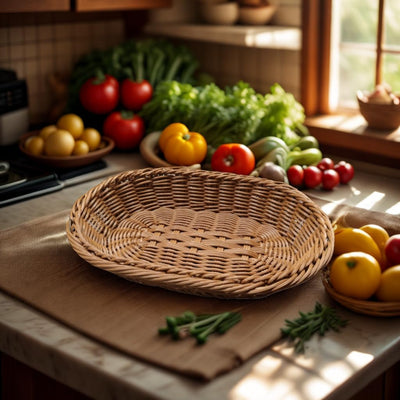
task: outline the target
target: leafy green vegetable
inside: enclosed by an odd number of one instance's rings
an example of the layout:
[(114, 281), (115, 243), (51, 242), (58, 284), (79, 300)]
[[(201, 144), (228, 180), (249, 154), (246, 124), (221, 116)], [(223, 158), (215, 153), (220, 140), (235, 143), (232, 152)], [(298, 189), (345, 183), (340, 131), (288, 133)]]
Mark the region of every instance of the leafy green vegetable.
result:
[(299, 312), (300, 317), (293, 320), (285, 320), (286, 324), (284, 328), (281, 328), (282, 337), (287, 337), (295, 343), (295, 351), (298, 353), (304, 353), (305, 349), (305, 342), (310, 339), (313, 335), (317, 333), (322, 337), (327, 331), (332, 330), (338, 332), (340, 328), (346, 326), (348, 321), (342, 319), (336, 314), (336, 310), (328, 306), (324, 306), (317, 302), (313, 311), (307, 313)]
[(264, 95), (258, 93), (247, 83), (241, 81), (223, 90), (213, 83), (195, 87), (188, 83), (182, 83), (175, 81), (164, 81), (158, 85), (150, 102), (146, 104), (140, 114), (146, 121), (147, 132), (163, 130), (169, 123), (180, 122), (188, 126), (190, 130), (201, 133), (206, 139), (209, 146), (214, 149), (223, 143), (241, 143), (248, 145), (265, 136), (275, 136), (279, 137), (289, 144), (297, 142), (307, 129), (302, 125), (305, 118), (302, 106), (294, 99), (293, 95), (287, 93), (276, 83), (271, 89), (271, 93)]
[(271, 135), (279, 137), (285, 140), (289, 145), (299, 140), (299, 136), (304, 136), (304, 127), (303, 125), (305, 118), (304, 110), (301, 104), (297, 102), (294, 96), (290, 93), (285, 92), (283, 88), (278, 84), (274, 84), (270, 89), (270, 93), (265, 96), (265, 106), (267, 107), (268, 111), (258, 127), (258, 136), (267, 136)]
[(166, 327), (160, 328), (159, 330), (159, 334), (169, 334), (176, 340), (184, 338), (188, 336), (192, 336), (196, 338), (198, 344), (203, 344), (207, 341), (209, 334), (216, 333), (222, 334), (238, 323), (241, 319), (241, 315), (236, 312), (227, 312), (216, 314), (205, 314), (197, 315), (190, 311), (187, 311), (176, 317), (170, 316), (166, 316)]

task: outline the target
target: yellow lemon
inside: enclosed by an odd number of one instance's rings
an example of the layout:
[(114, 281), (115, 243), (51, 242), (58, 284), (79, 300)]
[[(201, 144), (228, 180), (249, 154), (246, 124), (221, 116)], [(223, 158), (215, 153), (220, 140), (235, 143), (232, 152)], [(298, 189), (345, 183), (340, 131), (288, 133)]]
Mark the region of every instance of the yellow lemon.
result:
[(379, 264), (382, 265), (383, 261), (380, 249), (372, 237), (368, 233), (363, 230), (357, 228), (341, 227), (336, 227), (334, 232), (335, 236), (334, 247), (334, 254), (337, 255), (355, 251), (361, 251), (369, 254), (376, 258)]
[(24, 148), (31, 154), (37, 156), (42, 154), (44, 149), (44, 143), (45, 143), (42, 137), (38, 136), (33, 136), (29, 138), (26, 140)]
[(390, 267), (383, 272), (380, 285), (376, 293), (376, 297), (381, 301), (390, 302), (400, 302), (400, 265)]
[(72, 154), (75, 155), (84, 155), (88, 153), (89, 151), (89, 145), (84, 141), (80, 139), (76, 141), (75, 144)]
[(41, 129), (39, 133), (39, 136), (45, 140), (46, 140), (49, 135), (57, 130), (57, 126), (55, 125), (48, 125)]
[(57, 127), (58, 129), (62, 129), (67, 131), (70, 132), (74, 139), (79, 139), (82, 134), (84, 130), (84, 123), (81, 117), (75, 114), (70, 113), (72, 114), (66, 114), (60, 117), (58, 121), (57, 122)]
[(97, 149), (99, 147), (101, 140), (101, 136), (98, 130), (97, 130), (93, 128), (86, 128), (83, 132), (80, 138), (80, 139), (84, 141), (88, 144), (89, 148), (89, 151), (93, 151)]
[(70, 156), (73, 150), (75, 145), (75, 141), (71, 133), (65, 130), (58, 129), (50, 135), (46, 140), (44, 146), (44, 150), (45, 154), (49, 156), (62, 157)]
[(387, 231), (382, 227), (378, 225), (374, 224), (368, 224), (361, 227), (359, 228), (362, 230), (366, 232), (371, 236), (378, 246), (382, 253), (384, 251), (385, 245), (388, 239), (389, 239), (389, 235)]
[(380, 262), (382, 270), (387, 269), (387, 261), (385, 251), (385, 247), (386, 243), (389, 238), (388, 232), (382, 227), (376, 224), (368, 224), (359, 228), (364, 231), (370, 235), (378, 246), (380, 250), (381, 254), (381, 262)]
[(379, 286), (381, 281), (381, 269), (376, 259), (369, 254), (357, 251), (342, 254), (334, 259), (330, 267), (330, 281), (334, 289), (338, 292), (349, 297), (365, 300), (369, 298), (375, 293)]

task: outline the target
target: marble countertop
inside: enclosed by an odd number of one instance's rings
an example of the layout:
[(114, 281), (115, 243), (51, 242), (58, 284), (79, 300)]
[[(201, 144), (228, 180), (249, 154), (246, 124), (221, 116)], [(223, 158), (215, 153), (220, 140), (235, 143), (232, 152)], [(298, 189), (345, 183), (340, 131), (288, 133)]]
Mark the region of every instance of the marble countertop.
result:
[[(57, 380), (91, 397), (98, 399), (223, 399), (238, 400), (253, 399), (288, 399), (301, 400), (336, 399), (343, 400), (350, 397), (400, 359), (400, 318), (378, 319), (353, 313), (341, 308), (341, 314), (352, 322), (339, 336), (314, 337), (308, 344), (305, 355), (294, 354), (292, 346), (283, 340), (254, 357), (240, 367), (207, 383), (200, 382), (151, 365), (120, 353), (77, 332), (20, 302), (0, 291), (0, 350)], [(331, 192), (309, 191), (314, 195), (331, 202), (330, 206), (345, 204), (400, 215), (400, 171), (355, 162), (356, 174), (351, 183)], [(141, 168), (148, 166), (138, 154), (112, 154), (107, 157), (108, 169), (68, 187), (60, 191), (5, 207), (0, 209), (0, 228), (5, 229), (35, 218), (71, 208), (76, 199), (107, 176), (129, 169)]]

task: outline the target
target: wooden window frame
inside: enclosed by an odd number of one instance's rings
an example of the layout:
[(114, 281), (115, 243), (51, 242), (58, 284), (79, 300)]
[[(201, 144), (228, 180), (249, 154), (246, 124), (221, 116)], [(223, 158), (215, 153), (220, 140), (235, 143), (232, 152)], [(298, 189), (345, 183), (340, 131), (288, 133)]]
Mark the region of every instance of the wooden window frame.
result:
[[(400, 128), (393, 131), (377, 131), (369, 128), (357, 110), (344, 112), (330, 110), (329, 103), (330, 42), (332, 0), (302, 0), (302, 45), (301, 68), (301, 101), (304, 107), (306, 115), (306, 124), (311, 134), (317, 138), (324, 152), (331, 154), (388, 166), (400, 169)], [(381, 77), (381, 58), (377, 56), (377, 76)]]

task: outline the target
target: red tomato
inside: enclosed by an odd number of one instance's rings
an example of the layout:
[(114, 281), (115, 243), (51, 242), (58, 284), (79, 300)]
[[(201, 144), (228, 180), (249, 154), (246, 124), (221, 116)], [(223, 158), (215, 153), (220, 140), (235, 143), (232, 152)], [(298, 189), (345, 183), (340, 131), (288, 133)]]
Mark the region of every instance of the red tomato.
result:
[(213, 154), (211, 160), (211, 166), (213, 170), (223, 172), (230, 172), (244, 175), (248, 175), (254, 170), (255, 164), (255, 158), (253, 152), (245, 145), (237, 143), (221, 144)]
[(143, 105), (151, 100), (153, 92), (153, 89), (151, 85), (146, 79), (141, 82), (135, 82), (130, 79), (126, 79), (122, 82), (121, 89), (121, 101), (123, 105), (126, 109), (138, 111), (142, 109)]
[(334, 164), (333, 160), (327, 157), (323, 158), (322, 158), (320, 162), (317, 165), (318, 168), (323, 171), (326, 170), (330, 169), (334, 169)]
[(82, 106), (89, 111), (96, 114), (106, 114), (115, 109), (119, 101), (119, 83), (115, 78), (109, 75), (102, 75), (100, 76), (91, 78), (82, 85), (79, 95)]
[(318, 167), (314, 166), (309, 166), (304, 169), (304, 183), (307, 188), (314, 188), (321, 184), (322, 180), (322, 172)]
[(335, 187), (340, 183), (340, 178), (338, 173), (333, 169), (327, 169), (322, 172), (322, 186), (324, 190), (331, 190)]
[(353, 166), (349, 163), (345, 161), (340, 161), (340, 162), (336, 164), (334, 168), (339, 175), (340, 179), (340, 183), (345, 184), (349, 182), (354, 176), (354, 170)]
[(304, 179), (304, 171), (301, 165), (293, 165), (288, 168), (287, 173), (288, 180), (291, 185), (299, 187), (303, 185)]
[(385, 254), (389, 265), (392, 266), (399, 264), (400, 264), (400, 234), (395, 234), (390, 237), (387, 241), (385, 245)]
[(113, 139), (115, 143), (115, 148), (123, 150), (130, 150), (136, 148), (139, 144), (144, 135), (145, 128), (143, 119), (139, 116), (130, 111), (117, 111), (110, 114), (106, 119), (103, 126), (103, 135)]

